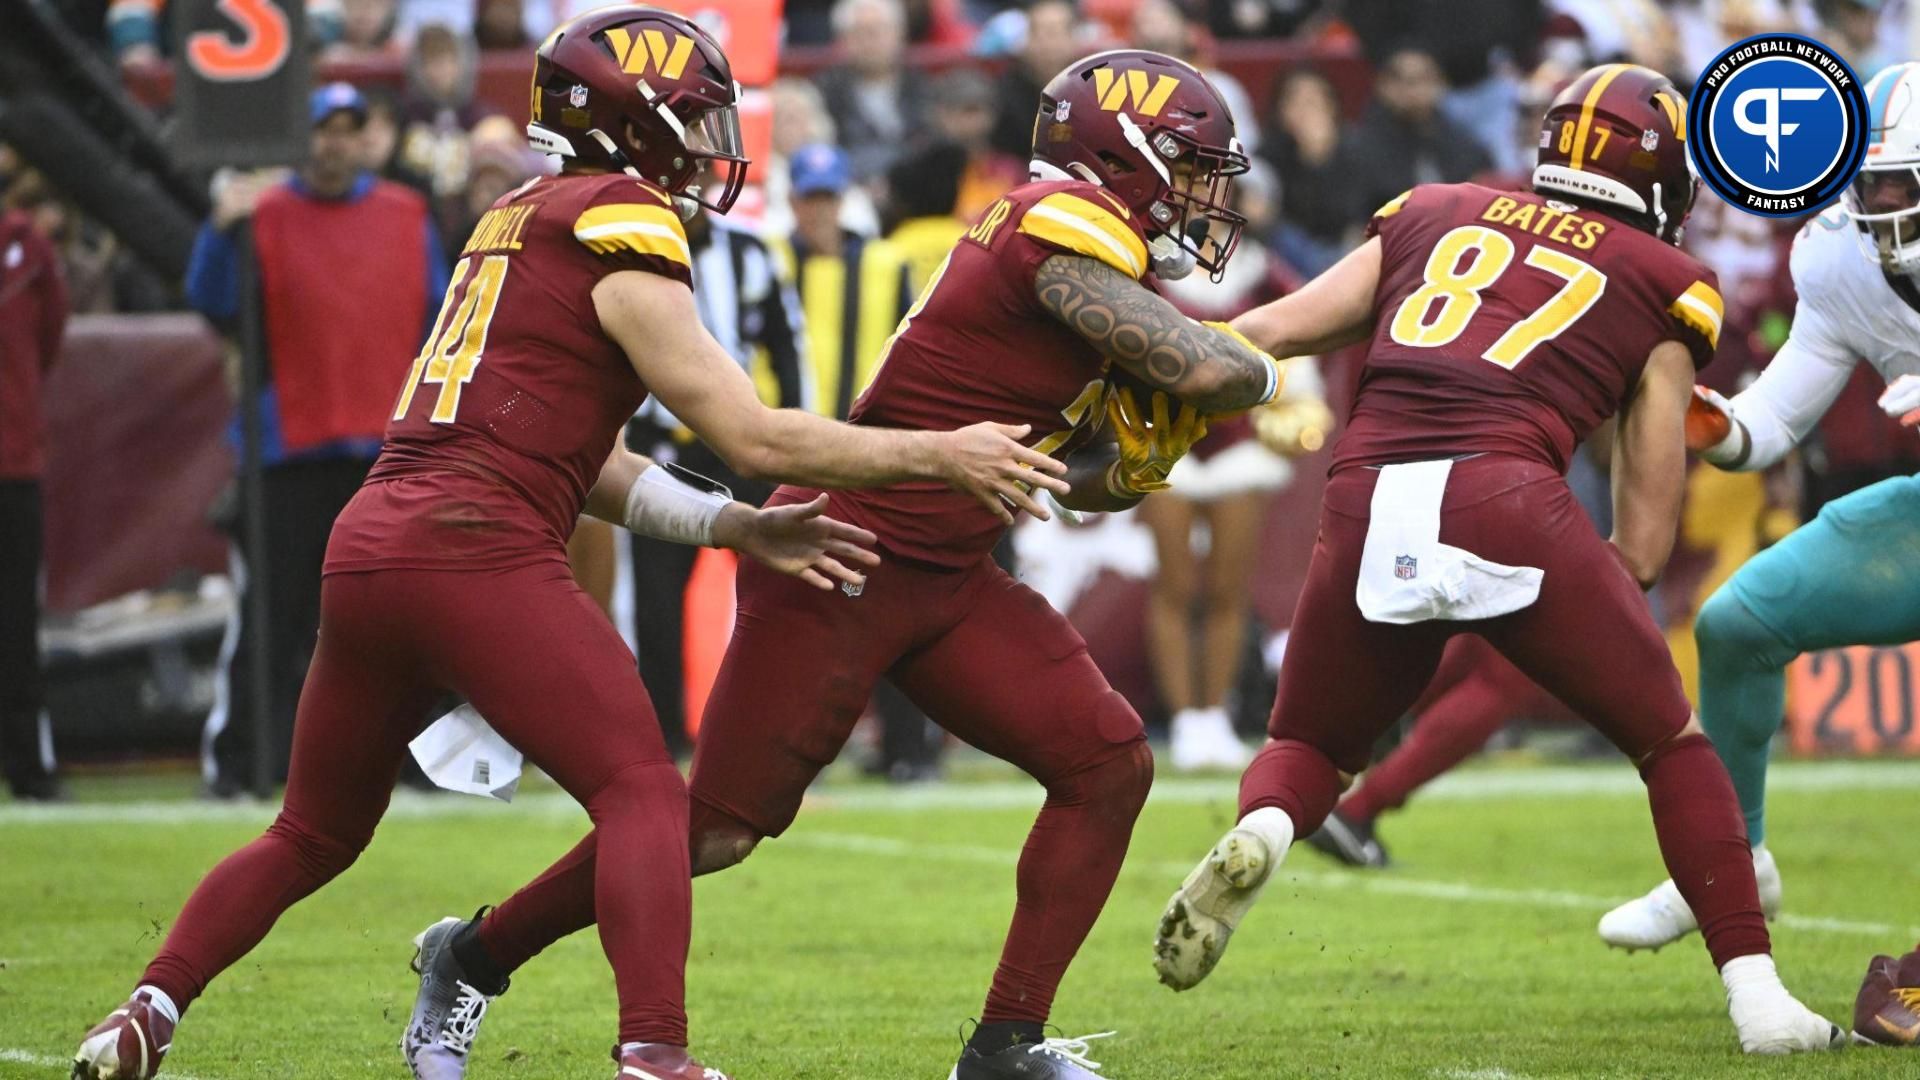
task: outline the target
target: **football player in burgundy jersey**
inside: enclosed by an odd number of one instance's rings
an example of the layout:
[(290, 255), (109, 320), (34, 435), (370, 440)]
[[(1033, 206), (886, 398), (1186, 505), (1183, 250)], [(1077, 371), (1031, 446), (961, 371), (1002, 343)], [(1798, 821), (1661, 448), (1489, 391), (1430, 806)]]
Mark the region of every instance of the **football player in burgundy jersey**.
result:
[[(1156, 937), (1156, 969), (1176, 991), (1204, 979), (1294, 839), (1315, 832), (1378, 738), (1422, 692), (1454, 634), (1476, 633), (1599, 729), (1636, 764), (1647, 787), (1662, 856), (1701, 923), (1743, 1050), (1776, 1054), (1836, 1046), (1840, 1030), (1793, 999), (1775, 972), (1743, 823), (1728, 776), (1700, 728), (1640, 591), (1656, 580), (1672, 547), (1684, 478), (1684, 419), (1696, 368), (1713, 356), (1723, 311), (1712, 273), (1675, 247), (1696, 189), (1684, 152), (1684, 102), (1666, 77), (1622, 63), (1585, 72), (1548, 107), (1531, 193), (1500, 192), (1469, 184), (1415, 187), (1374, 216), (1366, 243), (1304, 290), (1241, 316), (1233, 325), (1280, 356), (1370, 341), (1350, 424), (1338, 440), (1308, 580), (1298, 605), (1265, 746), (1242, 778), (1239, 825), (1222, 838), (1171, 899)], [(1620, 421), (1613, 468), (1615, 531), (1609, 542), (1591, 528), (1561, 477), (1575, 443), (1616, 411)]]
[[(1152, 763), (1139, 717), (1106, 682), (1067, 620), (988, 557), (1007, 522), (931, 483), (912, 482), (829, 494), (831, 513), (871, 531), (885, 559), (863, 581), (832, 592), (790, 588), (782, 577), (742, 564), (735, 634), (703, 716), (691, 780), (694, 873), (730, 867), (792, 822), (809, 782), (840, 752), (879, 678), (888, 678), (947, 730), (1033, 774), (1048, 794), (1019, 862), (1017, 910), (979, 1024), (952, 1073), (959, 1080), (1086, 1077), (1095, 1066), (1083, 1041), (1043, 1038), (1055, 989), (1110, 892), (1151, 779)], [(1226, 208), (1230, 177), (1246, 168), (1228, 109), (1198, 70), (1161, 54), (1129, 50), (1094, 55), (1066, 69), (1044, 89), (1034, 130), (1032, 181), (991, 204), (965, 233), (904, 318), (871, 385), (851, 412), (854, 425), (936, 430), (994, 415), (1033, 425), (1034, 448), (1071, 461), (1069, 508), (1119, 511), (1165, 483), (1166, 471), (1204, 430), (1198, 411), (1241, 410), (1273, 399), (1282, 381), (1279, 365), (1225, 326), (1194, 323), (1152, 289), (1153, 274), (1225, 266), (1242, 220)], [(505, 975), (547, 945), (599, 918), (594, 865), (606, 861), (590, 836), (571, 857), (479, 920), (488, 977)], [(818, 485), (782, 487), (769, 506), (814, 505)], [(1109, 382), (1123, 372), (1141, 388), (1116, 395)], [(1116, 442), (1089, 445), (1109, 417)]]
[[(824, 499), (801, 499), (761, 512), (613, 446), (619, 430), (652, 392), (742, 473), (831, 487), (917, 481), (958, 494), (986, 518), (1011, 520), (1011, 507), (1041, 514), (1036, 488), (1067, 493), (1062, 463), (1018, 441), (1029, 429), (983, 422), (958, 432), (850, 426), (760, 404), (747, 377), (701, 327), (690, 290), (691, 257), (681, 221), (696, 201), (723, 213), (737, 196), (744, 168), (728, 61), (711, 37), (681, 16), (639, 6), (597, 10), (561, 26), (539, 49), (533, 80), (530, 142), (567, 160), (562, 175), (532, 181), (498, 201), (468, 239), (435, 327), (400, 389), (382, 456), (334, 529), (324, 575), (322, 632), (301, 699), (284, 808), (267, 833), (214, 868), (190, 898), (131, 999), (85, 1037), (72, 1073), (88, 1080), (152, 1077), (182, 1012), (216, 975), (249, 952), (284, 910), (346, 869), (369, 841), (424, 711), (446, 689), (462, 694), (509, 740), (588, 809), (602, 858), (588, 886), (619, 995), (619, 1076), (703, 1080), (721, 1076), (688, 1056), (682, 981), (690, 926), (686, 788), (663, 743), (631, 654), (569, 574), (565, 541), (582, 511), (653, 537), (733, 547), (815, 591), (862, 582), (873, 534), (823, 517)], [(421, 937), (419, 963), (439, 1013), (419, 1018), (402, 1047), (418, 1075), (459, 1075), (468, 1031), (494, 985), (433, 980), (438, 956), (480, 946), (441, 930)]]

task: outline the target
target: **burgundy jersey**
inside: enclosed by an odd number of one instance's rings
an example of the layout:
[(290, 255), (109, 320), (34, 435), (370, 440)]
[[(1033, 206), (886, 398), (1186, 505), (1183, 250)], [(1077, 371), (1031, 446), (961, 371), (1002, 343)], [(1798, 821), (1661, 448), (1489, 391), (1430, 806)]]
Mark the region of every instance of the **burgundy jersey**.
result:
[[(1108, 360), (1041, 305), (1035, 290), (1036, 270), (1048, 257), (1064, 252), (1098, 260), (1137, 280), (1146, 277), (1150, 263), (1141, 225), (1120, 202), (1094, 184), (1072, 181), (1025, 184), (992, 203), (964, 234), (903, 319), (871, 384), (850, 413), (853, 424), (945, 431), (984, 421), (1033, 425), (1028, 444), (1060, 458), (1086, 444), (1104, 420)], [(1000, 520), (971, 496), (937, 483), (919, 482), (835, 496), (836, 513), (878, 535), (880, 545), (892, 555), (940, 566), (960, 568), (987, 556), (1004, 530)]]
[(691, 250), (671, 200), (662, 190), (622, 174), (540, 178), (503, 197), (480, 219), (455, 268), (437, 322), (397, 396), (383, 449), (365, 484), (335, 525), (326, 565), (327, 572), (395, 568), (504, 568), (547, 559), (564, 560), (567, 539), (619, 432), (647, 394), (621, 348), (600, 328), (591, 294), (601, 277), (624, 268), (651, 272), (691, 284)]
[(1566, 470), (1573, 448), (1629, 398), (1654, 347), (1671, 339), (1687, 345), (1698, 368), (1712, 359), (1724, 311), (1713, 273), (1687, 253), (1616, 219), (1532, 193), (1498, 191), (1472, 184), (1421, 186), (1382, 207), (1368, 227), (1383, 243), (1381, 276), (1375, 300), (1375, 328), (1348, 426), (1336, 443), (1333, 468), (1420, 460), (1477, 452), (1511, 454)]

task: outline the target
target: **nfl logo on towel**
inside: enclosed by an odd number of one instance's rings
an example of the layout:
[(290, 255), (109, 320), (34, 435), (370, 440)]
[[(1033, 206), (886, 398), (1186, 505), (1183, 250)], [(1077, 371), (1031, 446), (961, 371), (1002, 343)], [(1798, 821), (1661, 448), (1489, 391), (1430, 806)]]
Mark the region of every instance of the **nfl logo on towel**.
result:
[(1418, 574), (1418, 561), (1416, 557), (1408, 555), (1397, 555), (1394, 559), (1394, 574), (1397, 579), (1406, 580), (1411, 580), (1416, 578)]

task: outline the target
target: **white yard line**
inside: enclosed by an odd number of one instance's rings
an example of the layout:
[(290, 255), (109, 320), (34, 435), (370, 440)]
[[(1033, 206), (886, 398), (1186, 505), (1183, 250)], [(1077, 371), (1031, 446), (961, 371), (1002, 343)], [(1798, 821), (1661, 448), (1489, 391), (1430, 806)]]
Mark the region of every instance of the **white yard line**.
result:
[[(1579, 910), (1600, 914), (1631, 898), (1598, 896), (1559, 890), (1506, 888), (1455, 881), (1409, 878), (1382, 872), (1323, 872), (1285, 866), (1280, 871), (1291, 885), (1476, 904)], [(772, 843), (892, 858), (912, 858), (1006, 866), (1017, 863), (1019, 850), (973, 845), (932, 844), (865, 834), (810, 831), (802, 824), (800, 829)], [(1920, 927), (1799, 915), (1783, 913), (1778, 924), (1797, 931), (1877, 938), (1920, 936)], [(1124, 873), (1151, 873), (1177, 883), (1191, 868), (1191, 864), (1136, 859), (1126, 862)]]
[[(1560, 795), (1641, 796), (1644, 789), (1635, 771), (1623, 764), (1616, 768), (1601, 766), (1551, 766), (1506, 770), (1471, 769), (1449, 774), (1420, 791), (1421, 800), (1487, 801)], [(39, 824), (115, 824), (252, 823), (270, 820), (278, 806), (254, 801), (220, 802), (175, 799), (128, 802), (41, 804), (0, 803), (0, 827)], [(1039, 785), (1025, 781), (990, 781), (891, 787), (879, 785), (825, 786), (808, 796), (812, 807), (901, 812), (1038, 808), (1043, 796)], [(1768, 777), (1769, 792), (1880, 791), (1920, 791), (1920, 760), (1785, 762), (1774, 765)], [(583, 816), (569, 796), (552, 790), (523, 795), (510, 806), (479, 798), (397, 791), (387, 816), (397, 819), (476, 817), (505, 813)], [(1155, 782), (1150, 802), (1168, 805), (1201, 805), (1233, 801), (1237, 791), (1236, 778), (1167, 778)]]
[[(16, 1048), (0, 1048), (0, 1062), (12, 1063), (63, 1070), (61, 1075), (66, 1075), (73, 1065), (73, 1059), (69, 1057), (54, 1057)], [(162, 1075), (168, 1080), (201, 1080), (193, 1074), (182, 1073), (167, 1067)]]
[(1532, 1080), (1525, 1074), (1516, 1074), (1500, 1068), (1461, 1068), (1437, 1069), (1431, 1071), (1428, 1075), (1445, 1080)]

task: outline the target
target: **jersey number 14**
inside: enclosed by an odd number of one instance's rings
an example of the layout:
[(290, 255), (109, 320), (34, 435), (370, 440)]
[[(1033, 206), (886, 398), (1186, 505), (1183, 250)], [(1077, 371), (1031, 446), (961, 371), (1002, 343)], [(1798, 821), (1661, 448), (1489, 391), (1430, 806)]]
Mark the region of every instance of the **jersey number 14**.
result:
[[(1434, 247), (1424, 268), (1424, 283), (1400, 304), (1389, 327), (1393, 341), (1408, 347), (1441, 347), (1460, 337), (1482, 304), (1481, 294), (1507, 270), (1516, 255), (1515, 243), (1503, 233), (1472, 224), (1452, 229)], [(1481, 354), (1483, 359), (1511, 370), (1528, 357), (1536, 347), (1557, 337), (1597, 303), (1608, 284), (1605, 274), (1579, 259), (1549, 247), (1533, 246), (1524, 259), (1526, 265), (1560, 278), (1565, 284), (1544, 305), (1514, 324)], [(1472, 261), (1462, 270), (1459, 263), (1471, 252)]]
[(490, 255), (479, 259), (477, 272), (473, 268), (476, 259), (470, 256), (457, 263), (434, 328), (414, 362), (391, 419), (405, 420), (422, 381), (440, 386), (430, 417), (433, 423), (450, 424), (456, 420), (462, 389), (473, 377), (481, 361), (487, 335), (506, 277), (509, 263), (506, 255)]

